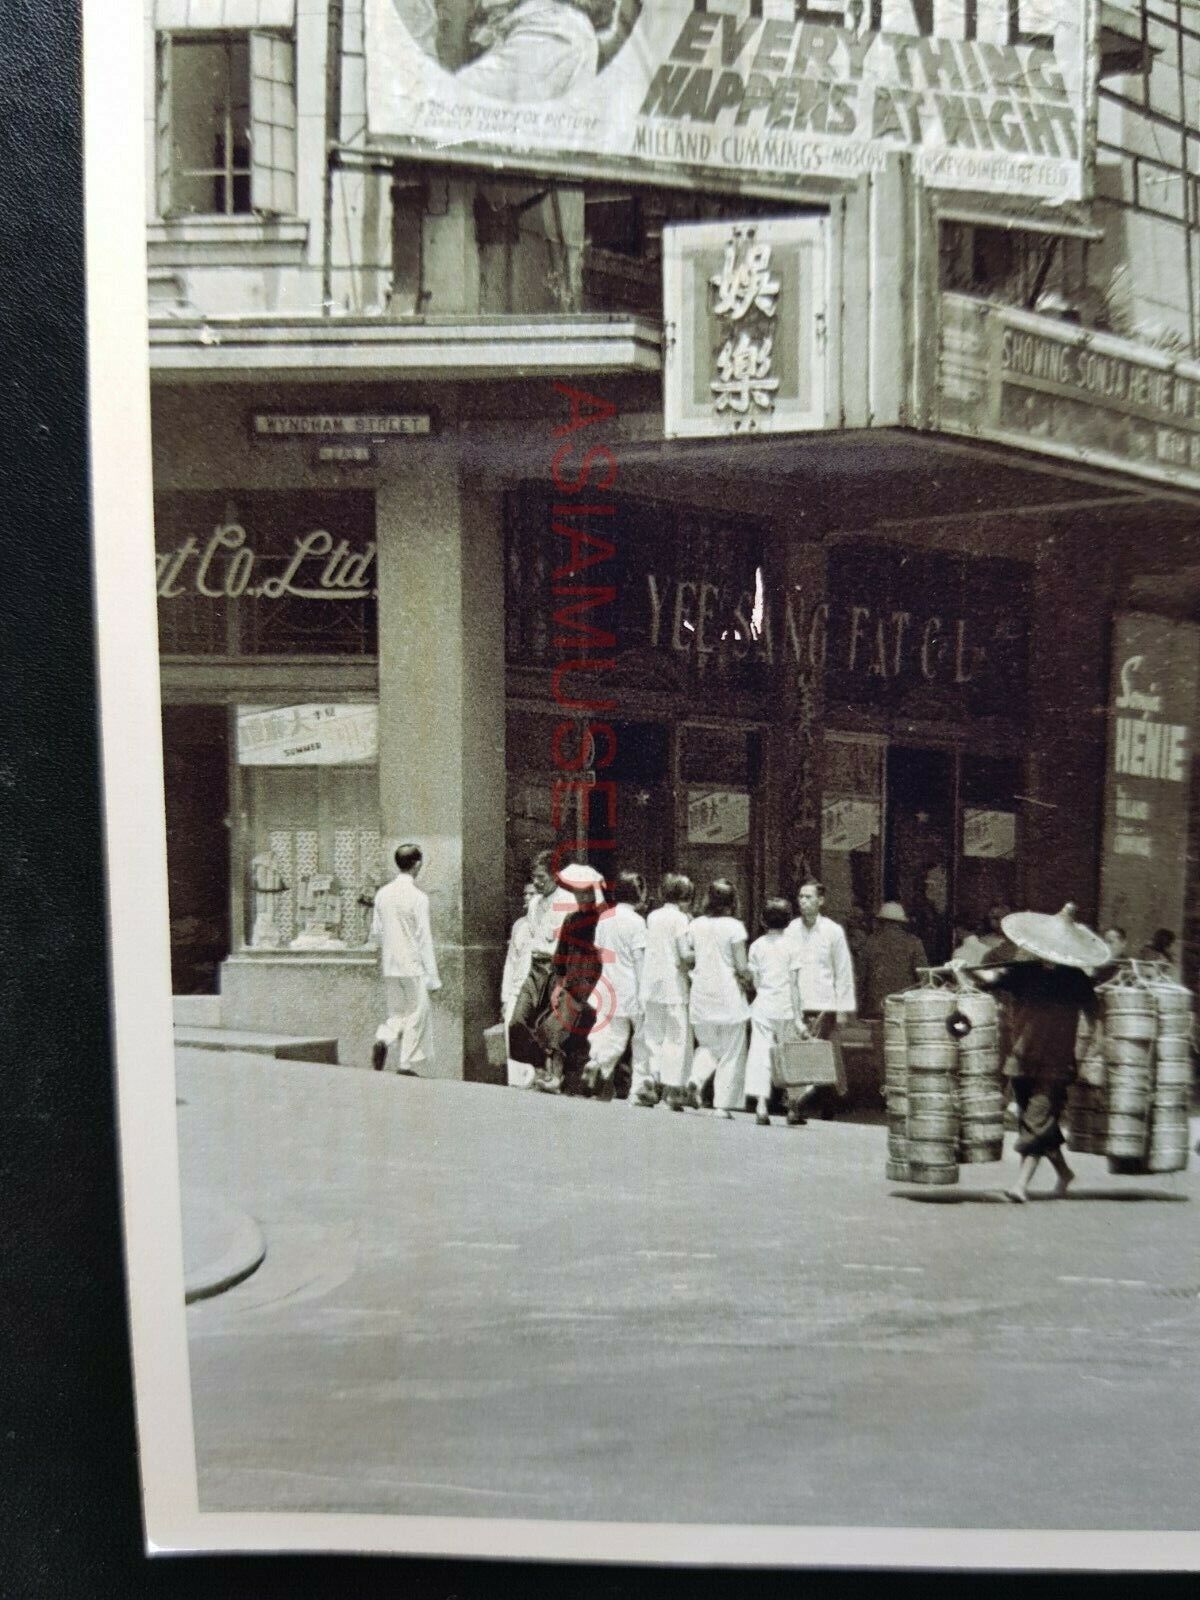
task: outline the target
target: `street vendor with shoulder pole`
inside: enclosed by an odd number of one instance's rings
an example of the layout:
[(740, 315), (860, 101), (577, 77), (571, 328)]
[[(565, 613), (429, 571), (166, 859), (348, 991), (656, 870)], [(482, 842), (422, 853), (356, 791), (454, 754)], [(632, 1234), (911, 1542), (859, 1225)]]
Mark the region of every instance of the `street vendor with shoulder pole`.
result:
[(1005, 1199), (1023, 1204), (1042, 1156), (1046, 1157), (1057, 1174), (1052, 1196), (1064, 1197), (1074, 1176), (1061, 1151), (1064, 1140), (1059, 1122), (1069, 1086), (1076, 1076), (1078, 1035), (1081, 1015), (1094, 1027), (1099, 1010), (1092, 974), (1111, 959), (1103, 939), (1077, 921), (1075, 905), (1068, 904), (1056, 915), (1028, 912), (1007, 915), (1000, 924), (1012, 954), (1000, 947), (991, 952), (995, 965), (973, 971), (983, 986), (1008, 1001), (1008, 1045), (1004, 1070), (1012, 1085), (1019, 1112), (1019, 1134), (1015, 1148), (1022, 1160), (1016, 1182), (1005, 1193)]

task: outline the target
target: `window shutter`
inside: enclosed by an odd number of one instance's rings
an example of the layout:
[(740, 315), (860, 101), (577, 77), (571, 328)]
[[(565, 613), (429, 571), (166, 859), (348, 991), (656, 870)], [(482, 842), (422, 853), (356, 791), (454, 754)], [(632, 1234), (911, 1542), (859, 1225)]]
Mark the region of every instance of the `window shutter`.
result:
[(295, 47), (293, 41), (265, 31), (250, 32), (251, 167), (251, 209), (259, 214), (294, 215), (296, 210), (296, 132)]
[(174, 163), (172, 113), (172, 97), (173, 41), (171, 33), (163, 33), (158, 40), (156, 99), (156, 162), (158, 215), (166, 217), (172, 214), (172, 179)]

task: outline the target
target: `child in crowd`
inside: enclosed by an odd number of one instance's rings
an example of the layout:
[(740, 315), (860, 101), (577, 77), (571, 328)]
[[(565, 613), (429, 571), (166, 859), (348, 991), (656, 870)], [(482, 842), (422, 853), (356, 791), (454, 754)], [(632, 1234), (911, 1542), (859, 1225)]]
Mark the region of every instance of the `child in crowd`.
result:
[(627, 1045), (631, 1045), (633, 1079), (629, 1098), (634, 1104), (653, 1105), (657, 1099), (647, 1067), (643, 1016), (642, 985), (647, 923), (635, 908), (645, 893), (644, 882), (636, 872), (619, 872), (611, 891), (612, 906), (602, 914), (596, 927), (595, 946), (601, 965), (589, 1002), (595, 1014), (588, 1040), (587, 1086), (593, 1092), (613, 1079), (619, 1061)]
[(794, 914), (790, 900), (781, 897), (769, 899), (765, 904), (762, 921), (766, 931), (749, 947), (748, 964), (756, 993), (750, 1007), (750, 1036), (746, 1067), (745, 1095), (755, 1101), (756, 1121), (759, 1126), (770, 1126), (768, 1104), (772, 1088), (772, 1055), (774, 1047), (794, 1024), (794, 1016), (790, 974), (791, 949), (785, 932)]
[(710, 1076), (714, 1080), (713, 1114), (726, 1119), (743, 1104), (749, 1006), (747, 993), (752, 985), (747, 960), (747, 931), (738, 916), (738, 893), (730, 881), (719, 878), (709, 885), (702, 915), (694, 919), (678, 942), (681, 960), (691, 971), (690, 1018), (696, 1041), (686, 1103), (698, 1109), (701, 1089)]
[(690, 982), (687, 970), (680, 959), (677, 941), (688, 928), (695, 887), (686, 875), (668, 872), (662, 883), (663, 904), (646, 918), (646, 944), (643, 980), (644, 1022), (649, 1076), (672, 1109), (680, 1109), (692, 1055), (692, 1036), (688, 1010)]

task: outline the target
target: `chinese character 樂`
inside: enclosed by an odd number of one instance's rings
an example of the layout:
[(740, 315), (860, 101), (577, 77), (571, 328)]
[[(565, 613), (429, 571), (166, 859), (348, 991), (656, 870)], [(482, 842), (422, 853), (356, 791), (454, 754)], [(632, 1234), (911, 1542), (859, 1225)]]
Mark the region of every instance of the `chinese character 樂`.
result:
[(771, 374), (772, 337), (754, 340), (743, 330), (735, 340), (730, 336), (717, 354), (716, 361), (719, 376), (711, 381), (710, 386), (715, 398), (715, 411), (731, 411), (744, 415), (753, 404), (764, 410), (770, 410), (780, 380)]

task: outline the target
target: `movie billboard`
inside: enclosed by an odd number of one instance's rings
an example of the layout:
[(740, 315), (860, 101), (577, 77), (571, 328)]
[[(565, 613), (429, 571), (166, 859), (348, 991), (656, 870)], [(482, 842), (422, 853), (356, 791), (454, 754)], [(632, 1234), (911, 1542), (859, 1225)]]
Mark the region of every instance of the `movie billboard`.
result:
[(812, 180), (851, 180), (883, 169), (894, 152), (911, 152), (916, 172), (931, 185), (1060, 202), (1086, 197), (1088, 133), (1094, 86), (1095, 0), (851, 0), (817, 10), (796, 0), (714, 0), (704, 7), (689, 0), (366, 0), (368, 142), (437, 161), (491, 162), (505, 170), (638, 178), (664, 184), (760, 192), (790, 192)]

